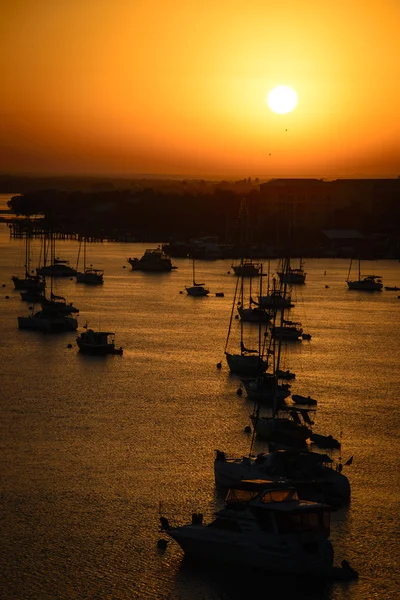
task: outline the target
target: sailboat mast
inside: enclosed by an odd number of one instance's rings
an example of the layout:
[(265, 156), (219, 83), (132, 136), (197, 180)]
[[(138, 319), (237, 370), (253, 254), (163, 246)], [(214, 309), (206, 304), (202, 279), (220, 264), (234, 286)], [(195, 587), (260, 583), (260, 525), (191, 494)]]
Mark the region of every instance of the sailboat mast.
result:
[(30, 254), (30, 243), (29, 232), (30, 231), (26, 230), (26, 237), (25, 256), (25, 272), (26, 276), (29, 276), (29, 272)]
[(350, 280), (350, 276), (352, 267), (352, 258), (350, 261), (349, 269), (347, 279), (348, 282)]
[(76, 266), (76, 271), (78, 271), (80, 258), (80, 254), (81, 248), (82, 240), (79, 241), (78, 252)]
[[(243, 309), (244, 295), (244, 289), (243, 291), (244, 285), (244, 278), (242, 273), (241, 277), (241, 281), (240, 300), (240, 304)], [(244, 332), (243, 324), (243, 320), (241, 317), (240, 322), (240, 331), (241, 349), (241, 353), (243, 356), (243, 330)]]
[(231, 312), (230, 319), (227, 336), (225, 346), (225, 353), (227, 350), (228, 344), (230, 336), (231, 328), (233, 319), (233, 315), (235, 310), (237, 295), (239, 283), (239, 278), (237, 278), (233, 301), (232, 306)]
[[(282, 330), (284, 322), (284, 310), (285, 312), (284, 301), (280, 309), (280, 329), (281, 333), (278, 338), (278, 351), (275, 363), (275, 375), (280, 365), (281, 348), (282, 344)], [(290, 262), (287, 258), (283, 263), (284, 268), (283, 269), (283, 282), (283, 299), (286, 299), (287, 287), (287, 276), (289, 269)], [(277, 413), (277, 389), (274, 396), (273, 407), (273, 418), (275, 418)], [(274, 354), (274, 360), (275, 358), (275, 352)], [(274, 345), (276, 342), (274, 340)]]

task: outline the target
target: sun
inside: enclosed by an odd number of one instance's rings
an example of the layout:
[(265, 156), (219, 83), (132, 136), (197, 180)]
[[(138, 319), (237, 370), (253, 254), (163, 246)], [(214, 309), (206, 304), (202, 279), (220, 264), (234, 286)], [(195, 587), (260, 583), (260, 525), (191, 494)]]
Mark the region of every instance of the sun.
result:
[(298, 100), (297, 94), (293, 88), (283, 85), (281, 85), (274, 88), (268, 93), (267, 98), (267, 102), (270, 109), (274, 112), (280, 114), (285, 114), (291, 111), (296, 107)]

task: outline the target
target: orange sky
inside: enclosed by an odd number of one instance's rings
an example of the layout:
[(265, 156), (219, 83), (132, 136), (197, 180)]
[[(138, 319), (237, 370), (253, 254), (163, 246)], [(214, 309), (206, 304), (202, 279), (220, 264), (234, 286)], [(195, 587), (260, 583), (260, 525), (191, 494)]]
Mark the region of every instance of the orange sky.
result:
[[(3, 0), (0, 9), (0, 173), (75, 173), (128, 175), (143, 174), (181, 175), (187, 177), (268, 177), (284, 176), (351, 177), (396, 176), (400, 174), (400, 0), (166, 0)], [(294, 87), (300, 100), (296, 110), (286, 115), (276, 115), (266, 105), (266, 93), (279, 83)]]

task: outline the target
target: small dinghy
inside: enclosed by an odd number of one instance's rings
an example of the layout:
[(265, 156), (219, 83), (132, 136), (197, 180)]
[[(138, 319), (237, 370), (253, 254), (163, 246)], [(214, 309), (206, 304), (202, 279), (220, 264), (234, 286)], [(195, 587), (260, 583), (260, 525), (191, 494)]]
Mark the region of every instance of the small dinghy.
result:
[(308, 405), (316, 405), (318, 401), (314, 399), (309, 396), (304, 396), (296, 394), (293, 394), (292, 397), (293, 401), (297, 404)]

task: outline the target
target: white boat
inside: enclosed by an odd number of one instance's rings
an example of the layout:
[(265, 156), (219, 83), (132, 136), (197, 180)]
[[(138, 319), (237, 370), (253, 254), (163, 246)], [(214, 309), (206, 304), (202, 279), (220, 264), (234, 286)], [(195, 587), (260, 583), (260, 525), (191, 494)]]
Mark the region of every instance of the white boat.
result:
[(351, 290), (368, 291), (381, 291), (383, 287), (382, 277), (377, 275), (361, 275), (361, 262), (359, 259), (358, 264), (358, 279), (354, 280), (350, 279), (352, 264), (351, 260), (349, 270), (347, 281), (348, 288)]
[(76, 340), (80, 353), (98, 356), (103, 356), (109, 354), (117, 354), (122, 355), (123, 351), (122, 347), (116, 348), (115, 343), (115, 333), (106, 331), (95, 331), (86, 327), (85, 326), (85, 331), (80, 334), (76, 339)]
[(94, 268), (92, 264), (87, 265), (86, 254), (86, 237), (83, 240), (83, 271), (78, 270), (79, 266), (80, 254), (81, 249), (82, 241), (80, 241), (79, 246), (77, 262), (76, 269), (76, 279), (77, 283), (81, 283), (95, 285), (103, 284), (104, 280), (103, 278), (104, 274), (104, 270)]
[(200, 283), (196, 282), (195, 277), (195, 261), (193, 258), (192, 265), (192, 286), (185, 286), (186, 291), (189, 296), (198, 297), (203, 297), (209, 295), (210, 291), (206, 286), (205, 288), (205, 283)]
[(164, 252), (162, 248), (159, 246), (154, 249), (146, 249), (144, 255), (140, 259), (136, 258), (129, 258), (127, 259), (133, 270), (136, 270), (150, 272), (168, 272), (178, 267), (173, 266), (171, 260)]
[(193, 513), (191, 523), (180, 526), (171, 526), (166, 517), (161, 517), (161, 525), (166, 534), (176, 541), (187, 555), (197, 559), (228, 564), (238, 568), (254, 568), (281, 574), (306, 575), (324, 575), (332, 570), (334, 555), (333, 548), (329, 539), (330, 531), (330, 509), (328, 505), (299, 499), (297, 491), (285, 482), (255, 481), (248, 482), (247, 489), (230, 489), (226, 498), (224, 507), (216, 513), (214, 520), (207, 524), (203, 523), (203, 514)]

